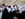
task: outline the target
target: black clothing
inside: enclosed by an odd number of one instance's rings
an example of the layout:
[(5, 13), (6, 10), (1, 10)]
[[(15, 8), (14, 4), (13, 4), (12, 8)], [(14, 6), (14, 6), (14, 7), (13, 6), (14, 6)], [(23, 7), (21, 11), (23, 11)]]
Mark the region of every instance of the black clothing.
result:
[(25, 11), (23, 11), (20, 17), (20, 19), (25, 19)]
[(2, 14), (2, 18), (0, 19), (7, 19), (8, 10), (5, 8)]
[[(15, 10), (12, 12), (10, 12), (10, 15), (7, 9), (5, 8), (2, 14), (2, 19), (11, 19), (12, 18), (13, 19), (14, 16), (19, 17), (17, 18), (21, 17), (21, 14), (17, 14)], [(14, 14), (13, 15), (13, 13), (14, 13)]]

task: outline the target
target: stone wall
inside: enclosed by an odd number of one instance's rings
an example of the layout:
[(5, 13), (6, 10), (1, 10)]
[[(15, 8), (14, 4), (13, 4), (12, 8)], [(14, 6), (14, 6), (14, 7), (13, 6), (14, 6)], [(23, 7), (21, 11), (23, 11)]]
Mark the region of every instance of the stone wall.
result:
[(2, 4), (5, 3), (3, 4), (8, 5), (19, 4), (25, 4), (25, 0), (0, 0), (0, 3)]

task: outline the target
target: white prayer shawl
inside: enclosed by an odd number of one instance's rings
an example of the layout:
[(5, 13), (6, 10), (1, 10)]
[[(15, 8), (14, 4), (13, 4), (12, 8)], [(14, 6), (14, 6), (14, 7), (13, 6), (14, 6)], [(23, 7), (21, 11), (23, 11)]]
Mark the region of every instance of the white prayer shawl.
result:
[(3, 12), (4, 8), (0, 8), (0, 12)]
[(25, 9), (25, 5), (21, 5), (17, 8), (19, 9), (19, 13), (23, 13), (21, 12), (24, 11)]
[(22, 5), (21, 5), (17, 8), (19, 9), (19, 13), (23, 13), (22, 12), (21, 8), (22, 10)]
[(16, 6), (12, 8), (12, 13), (15, 9), (16, 12), (17, 8)]
[(25, 5), (23, 5), (22, 10), (23, 11), (25, 11)]

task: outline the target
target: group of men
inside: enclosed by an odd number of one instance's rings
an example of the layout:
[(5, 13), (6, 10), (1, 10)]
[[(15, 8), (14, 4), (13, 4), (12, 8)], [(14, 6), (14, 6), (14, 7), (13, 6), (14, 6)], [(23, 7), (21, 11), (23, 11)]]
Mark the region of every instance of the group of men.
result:
[[(5, 7), (4, 11), (3, 11), (1, 19), (13, 19), (14, 16), (18, 17), (18, 19), (24, 19), (25, 15), (25, 11), (22, 12), (22, 14), (20, 14), (18, 9), (17, 6), (18, 5), (14, 5), (11, 9), (11, 6)], [(17, 14), (18, 11), (19, 14)], [(4, 4), (3, 3), (3, 5), (4, 5)]]

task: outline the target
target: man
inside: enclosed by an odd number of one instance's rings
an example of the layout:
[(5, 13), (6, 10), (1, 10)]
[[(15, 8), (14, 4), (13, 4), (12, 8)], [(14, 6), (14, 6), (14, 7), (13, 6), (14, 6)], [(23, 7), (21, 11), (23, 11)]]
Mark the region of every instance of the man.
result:
[(16, 5), (14, 5), (11, 9), (11, 13), (16, 13), (17, 9)]
[(7, 6), (9, 7), (6, 7), (9, 13), (10, 13), (11, 9), (11, 6)]

